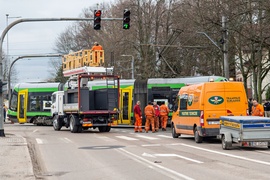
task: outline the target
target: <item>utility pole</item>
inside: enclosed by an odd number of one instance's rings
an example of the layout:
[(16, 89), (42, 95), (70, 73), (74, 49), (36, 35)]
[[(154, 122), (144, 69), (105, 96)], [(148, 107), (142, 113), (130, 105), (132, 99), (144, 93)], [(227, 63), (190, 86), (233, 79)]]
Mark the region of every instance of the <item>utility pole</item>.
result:
[(224, 16), (222, 16), (222, 23), (223, 39), (223, 47), (224, 63), (224, 73), (226, 78), (229, 79), (229, 71), (228, 56), (228, 38), (227, 23), (227, 18)]

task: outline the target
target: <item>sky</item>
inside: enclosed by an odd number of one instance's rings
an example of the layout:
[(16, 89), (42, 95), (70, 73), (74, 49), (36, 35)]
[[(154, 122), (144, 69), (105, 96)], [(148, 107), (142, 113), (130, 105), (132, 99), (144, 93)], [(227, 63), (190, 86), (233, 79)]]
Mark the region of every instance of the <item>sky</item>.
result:
[[(29, 22), (19, 23), (9, 30), (8, 35), (5, 36), (3, 44), (3, 50), (6, 55), (7, 53), (7, 48), (10, 62), (20, 56), (42, 54), (57, 54), (54, 50), (54, 45), (57, 38), (67, 27), (75, 22), (71, 21), (59, 21), (55, 22)], [(109, 0), (0, 0), (0, 32), (1, 34), (8, 24), (20, 18), (78, 18), (84, 9), (93, 6), (94, 8), (98, 4), (112, 2)], [(50, 65), (51, 58), (25, 58), (17, 61), (13, 67), (16, 69), (17, 73), (18, 82), (43, 82), (51, 77), (50, 69), (52, 69), (52, 65)], [(6, 14), (8, 14), (8, 19), (6, 15)]]

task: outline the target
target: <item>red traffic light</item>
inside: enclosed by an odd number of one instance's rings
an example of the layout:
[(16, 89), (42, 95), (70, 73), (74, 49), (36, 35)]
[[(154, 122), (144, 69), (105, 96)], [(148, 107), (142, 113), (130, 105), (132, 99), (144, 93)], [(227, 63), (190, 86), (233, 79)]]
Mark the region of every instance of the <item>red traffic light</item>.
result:
[(101, 10), (95, 10), (95, 15), (96, 17), (100, 17), (101, 15)]

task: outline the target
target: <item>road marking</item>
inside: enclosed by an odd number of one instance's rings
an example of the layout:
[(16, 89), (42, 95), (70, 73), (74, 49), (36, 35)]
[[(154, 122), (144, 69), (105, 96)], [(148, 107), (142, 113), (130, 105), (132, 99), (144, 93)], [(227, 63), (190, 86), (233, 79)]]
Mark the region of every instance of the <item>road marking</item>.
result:
[(172, 136), (164, 135), (156, 135), (160, 137), (168, 138), (172, 139)]
[(192, 148), (202, 150), (204, 151), (213, 153), (222, 155), (230, 157), (239, 159), (253, 162), (266, 165), (270, 165), (270, 162), (267, 162), (253, 159), (240, 156), (229, 154), (217, 151), (207, 149), (194, 146), (188, 145), (189, 144), (184, 144), (182, 143), (181, 145)]
[(136, 135), (136, 137), (138, 137), (151, 140), (156, 140), (160, 138), (158, 138), (148, 136), (140, 135)]
[(43, 143), (42, 139), (36, 138), (37, 145), (38, 144), (43, 144)]
[[(154, 168), (153, 169), (159, 173), (160, 173), (166, 176), (176, 180), (180, 180), (178, 179), (181, 178), (187, 180), (194, 180), (194, 179), (190, 177), (183, 174), (177, 172), (171, 169), (165, 167), (153, 162), (143, 158), (124, 149), (123, 148), (115, 149), (115, 150), (121, 152), (126, 155), (130, 155), (128, 157), (132, 158), (135, 161), (140, 163), (145, 166), (150, 167), (150, 166)], [(159, 171), (161, 170), (159, 169), (164, 170), (163, 171)], [(148, 163), (148, 165), (146, 164), (144, 163)], [(160, 168), (158, 169), (155, 168)]]
[(32, 132), (34, 133), (38, 131), (38, 129), (36, 129)]
[(131, 141), (135, 140), (139, 140), (137, 139), (125, 136), (115, 136), (118, 138)]
[(100, 136), (102, 137), (96, 137), (98, 138), (108, 142), (116, 142), (117, 140), (104, 136)]
[(66, 138), (61, 138), (59, 139), (66, 143), (73, 143), (70, 139)]
[(165, 157), (176, 157), (190, 161), (201, 164), (202, 163), (204, 162), (200, 161), (186, 157), (180, 155), (174, 154), (154, 154), (154, 156)]
[(142, 155), (142, 156), (155, 158), (157, 157), (151, 154), (147, 153), (144, 152)]
[(150, 147), (161, 146), (161, 144), (144, 144), (146, 145), (142, 145), (140, 146), (146, 147)]

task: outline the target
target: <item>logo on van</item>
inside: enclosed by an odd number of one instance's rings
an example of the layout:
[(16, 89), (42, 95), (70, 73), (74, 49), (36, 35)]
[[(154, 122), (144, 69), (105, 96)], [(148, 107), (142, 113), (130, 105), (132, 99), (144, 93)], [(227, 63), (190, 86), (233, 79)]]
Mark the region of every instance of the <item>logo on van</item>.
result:
[(213, 96), (211, 97), (210, 97), (208, 101), (210, 104), (217, 105), (221, 104), (225, 101), (224, 100), (221, 96)]

